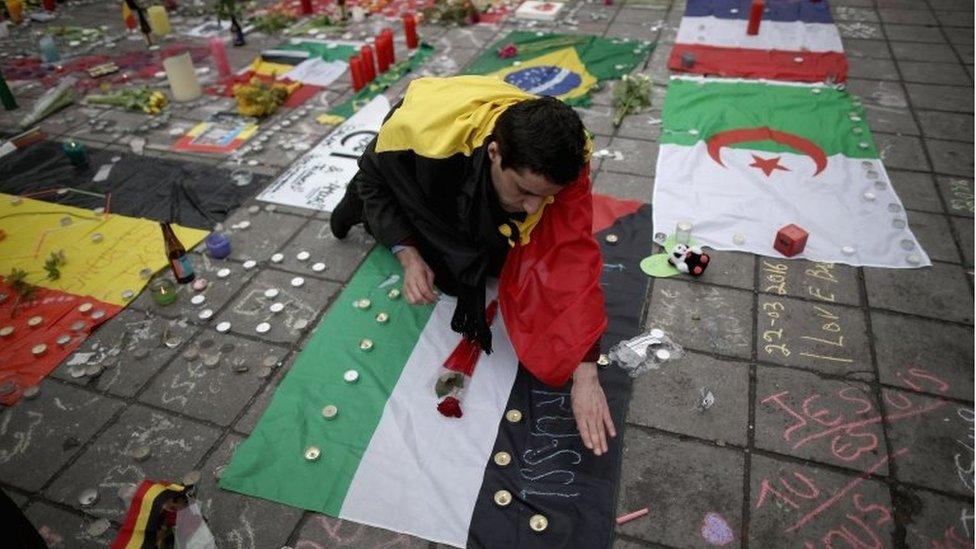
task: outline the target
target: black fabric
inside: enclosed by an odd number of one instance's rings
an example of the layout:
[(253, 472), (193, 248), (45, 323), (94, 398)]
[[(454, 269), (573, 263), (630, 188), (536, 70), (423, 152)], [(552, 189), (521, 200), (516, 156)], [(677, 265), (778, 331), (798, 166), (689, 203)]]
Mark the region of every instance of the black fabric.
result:
[(491, 332), (485, 320), (484, 292), (488, 275), (499, 272), (509, 248), (506, 240), (497, 230), (498, 225), (508, 220), (509, 216), (501, 208), (490, 178), (490, 161), (486, 143), (467, 156), (459, 153), (444, 159), (430, 159), (409, 151), (376, 152), (375, 138), (361, 156), (351, 192), (357, 189), (364, 204), (364, 218), (373, 235), (385, 246), (391, 247), (409, 238), (416, 242), (418, 250), (435, 274), (435, 284), (442, 292), (458, 297), (451, 329), (479, 343), (486, 352), (491, 352)]
[[(544, 385), (520, 367), (506, 408), (522, 411), (522, 421), (513, 424), (502, 418), (493, 452), (505, 451), (512, 455), (512, 463), (502, 468), (489, 459), (469, 530), (468, 548), (594, 548), (611, 547), (621, 465), (625, 420), (633, 382), (624, 370), (614, 365), (599, 371), (618, 436), (609, 440), (609, 452), (598, 458), (584, 447), (577, 431), (571, 407), (570, 385), (556, 389)], [(653, 233), (650, 205), (644, 205), (636, 212), (618, 219), (613, 226), (597, 235), (602, 248), (604, 268), (601, 280), (605, 293), (609, 324), (602, 340), (602, 348), (607, 349), (640, 333), (642, 311), (650, 279), (640, 271), (639, 262), (648, 252)], [(530, 529), (529, 520), (536, 513), (548, 518), (548, 528), (539, 534)], [(506, 508), (494, 504), (494, 493), (503, 489), (512, 493), (514, 499)], [(617, 244), (607, 244), (604, 237), (608, 232), (618, 236)]]
[(46, 549), (48, 546), (38, 532), (15, 503), (7, 494), (0, 490), (0, 529), (2, 529), (5, 546), (23, 549)]
[[(269, 178), (255, 174), (251, 183), (242, 187), (235, 184), (229, 170), (208, 164), (181, 159), (167, 159), (139, 155), (126, 151), (115, 151), (88, 146), (90, 165), (86, 170), (72, 166), (62, 151), (60, 142), (42, 141), (0, 158), (0, 192), (29, 196), (42, 200), (86, 208), (105, 206), (103, 198), (73, 192), (36, 194), (42, 191), (68, 187), (101, 194), (110, 193), (110, 211), (124, 215), (147, 218), (158, 221), (172, 221), (188, 227), (210, 229), (265, 186)], [(108, 178), (100, 183), (91, 181), (99, 169), (105, 164), (114, 164)], [(111, 159), (117, 156), (121, 158), (118, 162), (112, 163)]]

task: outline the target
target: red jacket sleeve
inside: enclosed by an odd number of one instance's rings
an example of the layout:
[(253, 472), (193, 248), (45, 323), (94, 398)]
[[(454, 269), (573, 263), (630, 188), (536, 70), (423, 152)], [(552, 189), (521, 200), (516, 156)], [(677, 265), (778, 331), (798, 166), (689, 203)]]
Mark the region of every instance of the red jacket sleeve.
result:
[(579, 179), (557, 194), (554, 202), (547, 207), (539, 223), (533, 230), (529, 244), (518, 245), (507, 254), (500, 280), (499, 301), (506, 328), (520, 362), (539, 380), (551, 386), (560, 386), (566, 383), (580, 363), (597, 344), (607, 324), (601, 283), (602, 259), (599, 246), (592, 235), (592, 199), (588, 165)]

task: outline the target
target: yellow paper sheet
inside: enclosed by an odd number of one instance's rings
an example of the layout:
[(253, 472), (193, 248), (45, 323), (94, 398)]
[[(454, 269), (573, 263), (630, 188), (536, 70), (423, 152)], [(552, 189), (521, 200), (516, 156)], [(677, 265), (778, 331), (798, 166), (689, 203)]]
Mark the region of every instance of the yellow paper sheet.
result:
[[(161, 229), (156, 221), (113, 214), (99, 214), (94, 211), (0, 193), (0, 228), (6, 235), (0, 242), (0, 276), (8, 276), (14, 267), (29, 272), (28, 282), (43, 287), (80, 295), (88, 295), (113, 304), (124, 305), (128, 302), (122, 295), (129, 289), (137, 296), (149, 280), (140, 276), (140, 271), (147, 268), (154, 273), (168, 265)], [(173, 226), (177, 236), (189, 251), (206, 237), (209, 231)], [(66, 258), (59, 280), (47, 280), (44, 265), (51, 252), (63, 251)]]

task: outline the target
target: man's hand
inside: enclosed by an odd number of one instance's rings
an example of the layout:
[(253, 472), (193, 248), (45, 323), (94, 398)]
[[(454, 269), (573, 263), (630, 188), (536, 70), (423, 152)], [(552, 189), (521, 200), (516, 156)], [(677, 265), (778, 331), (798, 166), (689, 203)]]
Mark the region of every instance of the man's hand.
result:
[(608, 450), (607, 435), (615, 437), (616, 433), (604, 392), (600, 384), (595, 363), (585, 362), (579, 365), (574, 374), (571, 396), (572, 407), (576, 421), (578, 430), (585, 446), (599, 456)]
[(437, 298), (434, 288), (434, 273), (422, 258), (415, 247), (407, 246), (395, 254), (404, 269), (404, 293), (409, 304), (427, 304), (434, 303)]

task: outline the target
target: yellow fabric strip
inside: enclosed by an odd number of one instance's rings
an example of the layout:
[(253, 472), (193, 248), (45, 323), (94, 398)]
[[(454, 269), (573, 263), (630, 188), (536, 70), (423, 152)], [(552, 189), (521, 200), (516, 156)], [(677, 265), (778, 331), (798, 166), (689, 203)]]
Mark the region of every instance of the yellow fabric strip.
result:
[(536, 97), (495, 77), (477, 76), (459, 76), (447, 78), (428, 77), (415, 80), (408, 86), (402, 105), (382, 126), (377, 139), (376, 152), (412, 150), (417, 154), (429, 158), (446, 158), (458, 153), (469, 155), (490, 136), (499, 115), (513, 104)]
[[(99, 214), (89, 210), (0, 193), (0, 231), (4, 232), (0, 244), (0, 276), (8, 276), (15, 267), (28, 272), (27, 281), (38, 286), (82, 296), (90, 296), (103, 301), (124, 306), (128, 301), (122, 296), (128, 289), (137, 295), (149, 281), (140, 276), (140, 271), (147, 269), (154, 273), (168, 265), (162, 233), (158, 222), (114, 214)], [(188, 250), (200, 243), (209, 231), (173, 226), (177, 236)], [(44, 264), (53, 252), (63, 251), (66, 261), (60, 269), (60, 279), (47, 280)]]
[(139, 549), (143, 546), (146, 532), (145, 532), (155, 500), (164, 490), (183, 491), (184, 487), (177, 484), (154, 484), (144, 493), (140, 508), (140, 512), (134, 526), (131, 538), (126, 545), (126, 549)]

